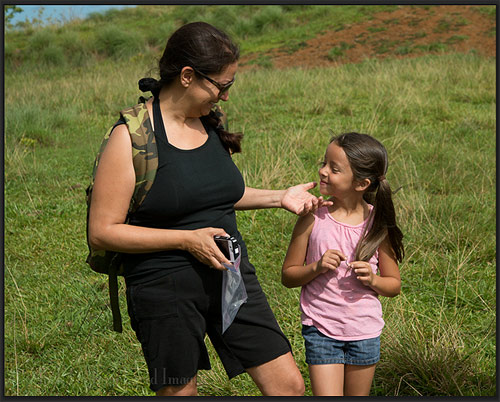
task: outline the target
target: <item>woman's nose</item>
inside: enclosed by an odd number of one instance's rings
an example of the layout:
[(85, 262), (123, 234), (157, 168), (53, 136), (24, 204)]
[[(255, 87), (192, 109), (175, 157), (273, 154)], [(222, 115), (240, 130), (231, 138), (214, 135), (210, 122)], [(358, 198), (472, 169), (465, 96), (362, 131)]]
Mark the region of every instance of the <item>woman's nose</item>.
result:
[(219, 96), (219, 99), (223, 101), (227, 101), (229, 97), (229, 90), (225, 92)]

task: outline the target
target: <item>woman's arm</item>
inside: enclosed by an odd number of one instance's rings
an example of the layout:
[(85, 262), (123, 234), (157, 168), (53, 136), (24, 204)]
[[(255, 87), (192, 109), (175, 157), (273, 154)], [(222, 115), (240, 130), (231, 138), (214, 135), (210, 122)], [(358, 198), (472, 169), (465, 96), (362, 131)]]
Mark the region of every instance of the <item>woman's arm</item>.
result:
[(292, 238), (282, 267), (282, 284), (289, 288), (301, 286), (306, 284), (321, 274), (331, 269), (336, 269), (346, 257), (339, 250), (327, 250), (320, 260), (306, 265), (304, 263), (306, 256), (309, 238), (314, 224), (314, 217), (311, 213), (306, 215), (299, 217), (292, 234)]
[(92, 194), (91, 206), (89, 213), (89, 241), (92, 248), (131, 253), (143, 253), (174, 249), (181, 249), (189, 252), (202, 262), (219, 269), (225, 269), (220, 262), (229, 263), (212, 239), (214, 235), (227, 235), (223, 229), (213, 228), (206, 228), (192, 231), (157, 229), (142, 227), (125, 224), (128, 209), (135, 185), (135, 175), (132, 158), (132, 147), (129, 134), (126, 125), (119, 125), (113, 131), (99, 162)]
[(301, 216), (314, 211), (320, 207), (331, 205), (331, 201), (324, 201), (322, 197), (316, 197), (307, 191), (317, 186), (315, 182), (310, 183), (297, 185), (284, 190), (268, 190), (246, 187), (243, 197), (235, 204), (235, 210), (243, 210), (269, 208), (282, 208)]
[(271, 190), (257, 189), (249, 187), (245, 187), (245, 191), (243, 196), (235, 205), (235, 210), (249, 210), (253, 209), (274, 208), (281, 208), (281, 200), (283, 197), (286, 190)]
[(374, 274), (369, 264), (363, 261), (355, 261), (350, 264), (358, 276), (358, 279), (365, 285), (370, 287), (382, 296), (391, 297), (397, 296), (400, 292), (401, 288), (401, 281), (399, 268), (392, 248), (387, 237), (386, 237), (379, 247), (379, 275)]

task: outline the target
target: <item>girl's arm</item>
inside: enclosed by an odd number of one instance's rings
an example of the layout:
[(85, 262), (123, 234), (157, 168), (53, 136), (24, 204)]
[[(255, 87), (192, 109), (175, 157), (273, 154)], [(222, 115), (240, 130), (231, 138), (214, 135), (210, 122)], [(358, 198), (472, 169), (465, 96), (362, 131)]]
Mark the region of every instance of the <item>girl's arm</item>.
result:
[(331, 201), (324, 201), (322, 197), (316, 197), (307, 191), (317, 186), (315, 182), (310, 183), (297, 185), (284, 190), (269, 190), (246, 187), (243, 197), (235, 204), (235, 210), (244, 210), (268, 208), (282, 208), (301, 216), (318, 209), (318, 207), (332, 205)]
[(119, 125), (114, 130), (101, 157), (96, 174), (89, 214), (89, 241), (92, 248), (131, 253), (143, 253), (174, 249), (186, 250), (195, 256), (201, 262), (219, 269), (225, 269), (220, 262), (229, 263), (212, 239), (214, 235), (227, 235), (223, 229), (207, 228), (192, 231), (186, 230), (177, 230), (155, 229), (124, 224), (135, 185), (135, 174), (133, 166), (130, 136), (125, 125)]
[(289, 288), (301, 286), (306, 284), (321, 274), (330, 269), (335, 269), (339, 266), (341, 261), (347, 258), (338, 250), (330, 250), (326, 251), (320, 260), (304, 266), (310, 234), (314, 225), (314, 217), (311, 213), (299, 218), (294, 228), (288, 250), (282, 268), (282, 284)]
[(391, 297), (397, 296), (400, 292), (401, 288), (401, 281), (399, 268), (392, 248), (387, 237), (386, 237), (379, 247), (379, 269), (380, 275), (374, 274), (369, 264), (363, 261), (355, 261), (350, 264), (358, 276), (358, 279), (365, 285), (370, 287), (382, 296)]

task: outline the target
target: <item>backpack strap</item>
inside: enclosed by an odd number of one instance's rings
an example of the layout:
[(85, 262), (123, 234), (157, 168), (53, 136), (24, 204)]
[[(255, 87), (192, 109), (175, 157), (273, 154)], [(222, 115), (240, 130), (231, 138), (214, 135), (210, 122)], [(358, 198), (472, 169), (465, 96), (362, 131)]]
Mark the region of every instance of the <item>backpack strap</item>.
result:
[(110, 301), (110, 307), (112, 312), (113, 326), (113, 330), (120, 333), (122, 332), (122, 323), (121, 314), (119, 306), (118, 286), (117, 269), (116, 265), (112, 265), (109, 269), (108, 276), (108, 282)]
[(127, 125), (131, 137), (133, 162), (136, 178), (135, 188), (128, 211), (129, 215), (135, 211), (145, 199), (147, 193), (152, 186), (158, 166), (158, 152), (155, 138), (150, 119), (145, 102), (123, 110), (120, 113)]

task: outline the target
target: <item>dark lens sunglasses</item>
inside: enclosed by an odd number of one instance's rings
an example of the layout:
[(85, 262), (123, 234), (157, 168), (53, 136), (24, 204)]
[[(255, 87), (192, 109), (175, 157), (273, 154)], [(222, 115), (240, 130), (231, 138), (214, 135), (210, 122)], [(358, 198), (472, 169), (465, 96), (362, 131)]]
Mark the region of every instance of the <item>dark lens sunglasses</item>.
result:
[(208, 76), (193, 68), (194, 71), (214, 85), (219, 91), (218, 97), (222, 96), (223, 94), (229, 90), (229, 89), (233, 84), (235, 80), (235, 78), (229, 82), (225, 84), (222, 84), (214, 80)]

